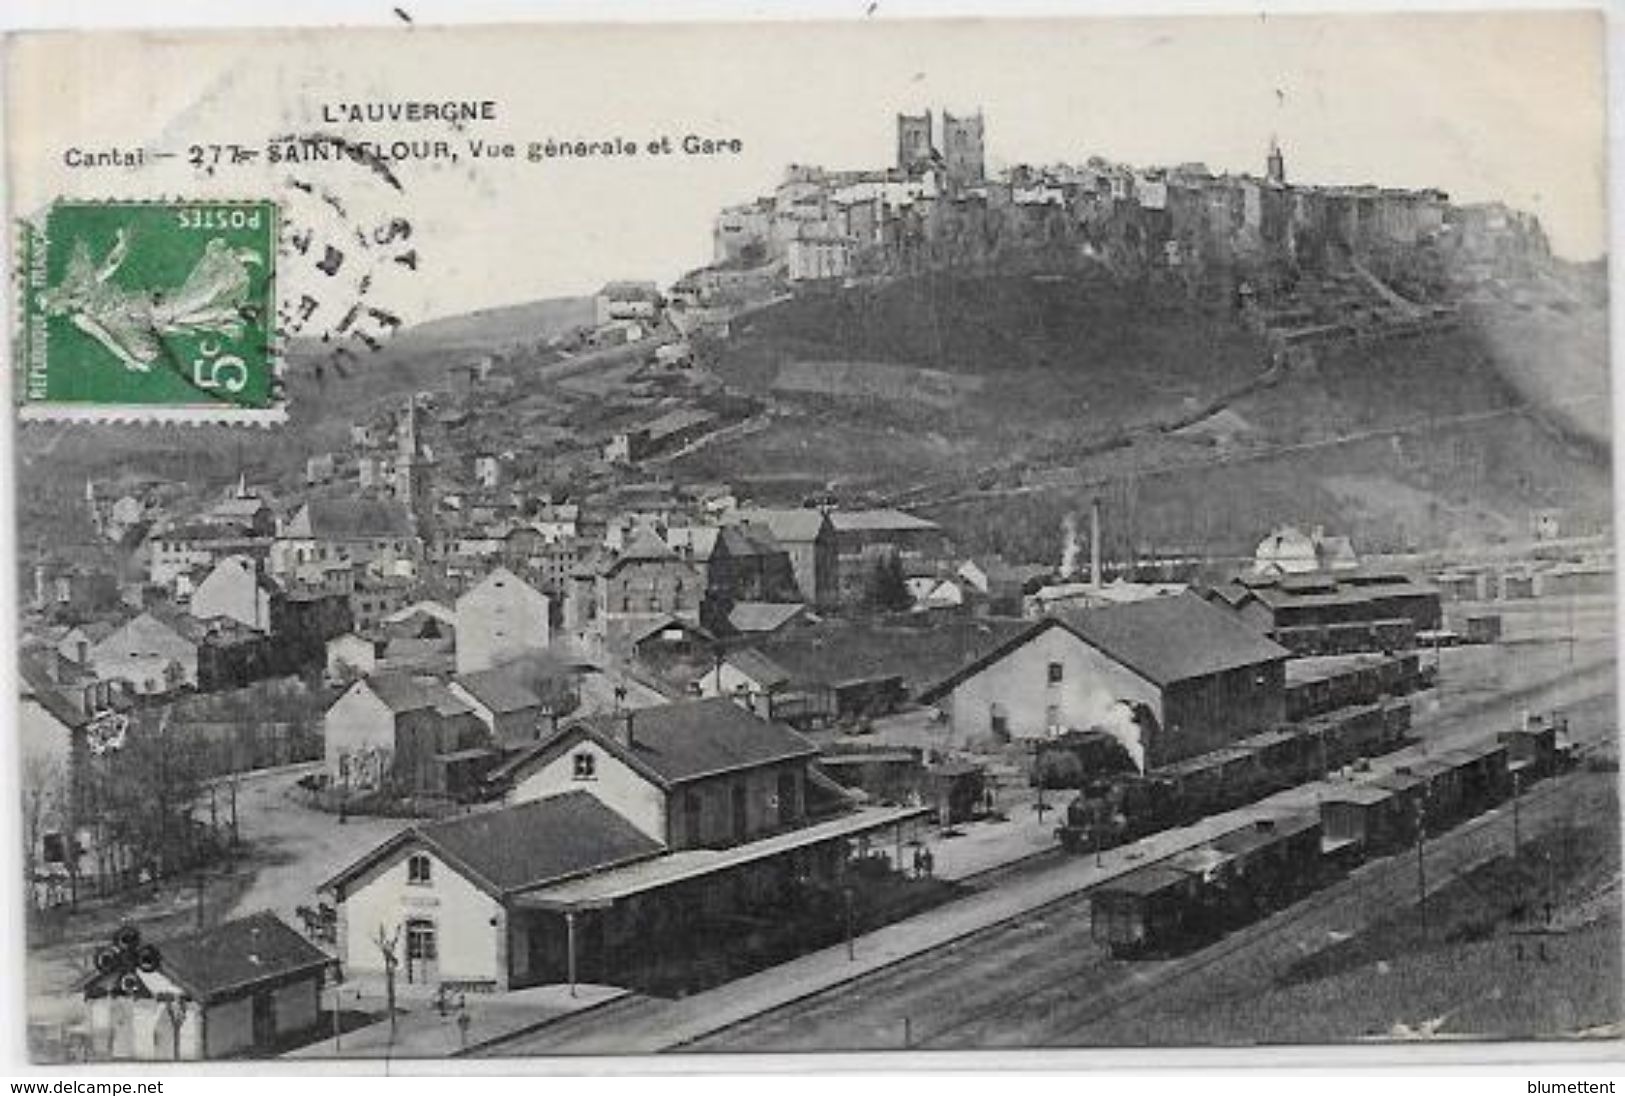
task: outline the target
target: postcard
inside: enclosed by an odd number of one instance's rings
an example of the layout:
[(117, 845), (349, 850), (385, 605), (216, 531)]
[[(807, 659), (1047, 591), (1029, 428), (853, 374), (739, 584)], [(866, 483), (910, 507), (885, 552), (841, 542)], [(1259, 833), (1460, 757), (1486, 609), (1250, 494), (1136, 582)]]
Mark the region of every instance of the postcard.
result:
[(477, 1059), (604, 1055), (1308, 1046), (1381, 1054), (1401, 1045), (1542, 1041), (1605, 1052), (1622, 1034), (1620, 864), (1603, 46), (1598, 12), (1498, 12), (841, 20), (294, 29), (19, 33), (7, 40), (5, 172), (12, 262), (22, 862), (26, 939), (27, 1047), (38, 1064)]

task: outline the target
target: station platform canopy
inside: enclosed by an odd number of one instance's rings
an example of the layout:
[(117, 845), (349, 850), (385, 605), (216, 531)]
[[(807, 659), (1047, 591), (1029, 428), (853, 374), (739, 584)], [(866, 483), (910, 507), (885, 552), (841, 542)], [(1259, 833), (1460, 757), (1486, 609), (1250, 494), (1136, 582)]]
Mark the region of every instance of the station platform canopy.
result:
[(517, 908), (557, 912), (602, 909), (630, 897), (759, 862), (832, 841), (855, 838), (914, 821), (931, 813), (932, 809), (923, 805), (879, 808), (865, 808), (811, 825), (731, 848), (719, 849), (689, 849), (549, 886), (515, 896), (514, 903)]

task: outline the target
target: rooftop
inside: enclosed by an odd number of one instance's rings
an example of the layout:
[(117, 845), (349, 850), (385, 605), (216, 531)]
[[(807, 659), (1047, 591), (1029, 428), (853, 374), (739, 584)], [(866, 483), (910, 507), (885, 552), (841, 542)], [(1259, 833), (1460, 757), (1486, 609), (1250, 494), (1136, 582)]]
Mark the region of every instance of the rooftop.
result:
[(206, 1003), (263, 982), (330, 966), (335, 960), (269, 911), (262, 911), (249, 916), (225, 922), (198, 933), (157, 943), (161, 956), (160, 972), (181, 986), (194, 999)]
[(1155, 683), (1164, 684), (1205, 676), (1247, 666), (1286, 660), (1289, 652), (1195, 595), (1184, 594), (1059, 614), (1065, 625), (1085, 640)]
[(1002, 644), (965, 663), (921, 693), (926, 703), (948, 693), (957, 685), (1054, 626), (1066, 628), (1083, 641), (1156, 685), (1165, 685), (1249, 666), (1286, 660), (1289, 652), (1198, 596), (1187, 593), (1080, 610), (1063, 611), (1034, 623), (1025, 623)]
[(842, 840), (918, 818), (930, 810), (925, 807), (894, 807), (862, 810), (727, 849), (688, 849), (549, 887), (537, 893), (524, 896), (520, 904), (543, 909), (568, 909), (599, 906), (638, 894), (829, 841)]
[(815, 540), (826, 524), (827, 519), (822, 511), (806, 508), (760, 509), (756, 508), (742, 508), (733, 512), (729, 520), (764, 525), (778, 542), (809, 542)]
[(342, 885), (393, 852), (417, 841), (492, 894), (506, 895), (655, 856), (665, 848), (587, 792), (573, 791), (497, 809), (480, 811), (406, 829), (324, 883), (321, 890)]
[(499, 667), (456, 676), (453, 681), (486, 708), (497, 714), (507, 714), (541, 706), (542, 700), (520, 680), (520, 675), (503, 667)]
[(883, 509), (849, 511), (835, 510), (830, 512), (829, 517), (837, 532), (867, 532), (932, 531), (940, 528), (936, 523), (899, 510)]
[(906, 687), (914, 693), (1031, 628), (1031, 623), (1022, 620), (957, 618), (935, 621), (925, 627), (920, 622), (898, 623), (827, 620), (760, 642), (759, 651), (790, 673), (799, 684), (838, 685), (895, 676), (902, 678)]
[[(501, 768), (496, 777), (519, 771), (534, 760), (552, 757), (578, 735), (586, 734), (659, 785), (667, 787), (721, 773), (814, 757), (818, 748), (790, 728), (754, 715), (725, 697), (679, 702), (615, 714), (601, 715), (575, 721)], [(625, 743), (628, 719), (631, 726), (631, 746)]]
[(431, 707), (444, 716), (467, 714), (471, 709), (438, 679), (425, 676), (411, 676), (401, 673), (379, 673), (362, 682), (396, 715)]
[(806, 613), (805, 605), (795, 603), (739, 602), (734, 605), (728, 614), (728, 622), (736, 631), (744, 633), (773, 632)]
[(754, 680), (761, 688), (770, 689), (789, 683), (791, 679), (789, 673), (755, 648), (746, 648), (728, 653), (725, 661), (739, 672)]
[(394, 502), (360, 498), (319, 498), (309, 500), (295, 516), (288, 530), (288, 536), (332, 540), (380, 539), (406, 538), (412, 535), (412, 525), (407, 510)]

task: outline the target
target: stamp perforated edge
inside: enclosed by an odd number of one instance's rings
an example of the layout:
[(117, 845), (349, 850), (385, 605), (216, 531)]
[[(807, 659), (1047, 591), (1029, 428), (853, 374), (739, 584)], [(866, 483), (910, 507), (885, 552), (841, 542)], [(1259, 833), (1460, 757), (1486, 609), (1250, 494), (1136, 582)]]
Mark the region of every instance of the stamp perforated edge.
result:
[[(287, 225), (282, 202), (271, 196), (244, 198), (165, 195), (161, 196), (108, 198), (60, 196), (31, 217), (15, 216), (13, 309), (16, 317), (11, 334), (13, 405), (19, 423), (50, 422), (73, 424), (135, 424), (276, 426), (288, 421), (285, 364), (286, 341), (279, 325), (277, 264), (286, 243), (284, 235)], [(17, 388), (18, 371), (27, 365), (32, 313), (27, 298), (34, 246), (46, 242), (46, 225), (53, 210), (61, 206), (170, 206), (188, 204), (219, 206), (268, 206), (275, 221), (272, 234), (273, 246), (267, 258), (270, 268), (267, 281), (269, 327), (266, 362), (272, 396), (271, 407), (255, 408), (224, 406), (167, 406), (159, 404), (109, 404), (28, 402)]]

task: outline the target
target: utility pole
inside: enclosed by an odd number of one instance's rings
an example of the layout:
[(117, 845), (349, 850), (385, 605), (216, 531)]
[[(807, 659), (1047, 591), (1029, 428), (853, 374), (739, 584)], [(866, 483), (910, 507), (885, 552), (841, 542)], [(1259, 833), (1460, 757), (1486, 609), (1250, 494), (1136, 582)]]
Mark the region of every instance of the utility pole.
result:
[(1521, 825), (1520, 810), (1521, 788), (1521, 773), (1512, 773), (1513, 795), (1513, 850), (1515, 863), (1521, 858)]
[(853, 889), (849, 885), (842, 888), (844, 911), (845, 931), (848, 957), (849, 961), (855, 961), (855, 948), (853, 898)]
[(201, 929), (205, 927), (205, 869), (200, 865), (195, 874), (195, 896), (196, 918), (197, 927)]
[(1425, 794), (1417, 800), (1416, 812), (1417, 824), (1417, 839), (1416, 843), (1419, 896), (1418, 906), (1422, 939), (1425, 945), (1428, 929), (1427, 894), (1425, 859), (1426, 811), (1427, 795)]
[(332, 987), (333, 991), (332, 1022), (334, 1046), (334, 1054), (336, 1058), (341, 1050), (342, 1023), (341, 1022), (342, 986), (336, 979)]
[(573, 998), (577, 996), (576, 915), (573, 910), (566, 910), (565, 915), (567, 934), (567, 973), (569, 988), (569, 995)]
[(1576, 644), (1574, 605), (1574, 594), (1571, 588), (1566, 598), (1567, 624), (1567, 640), (1568, 662), (1572, 666), (1575, 660), (1575, 642)]

